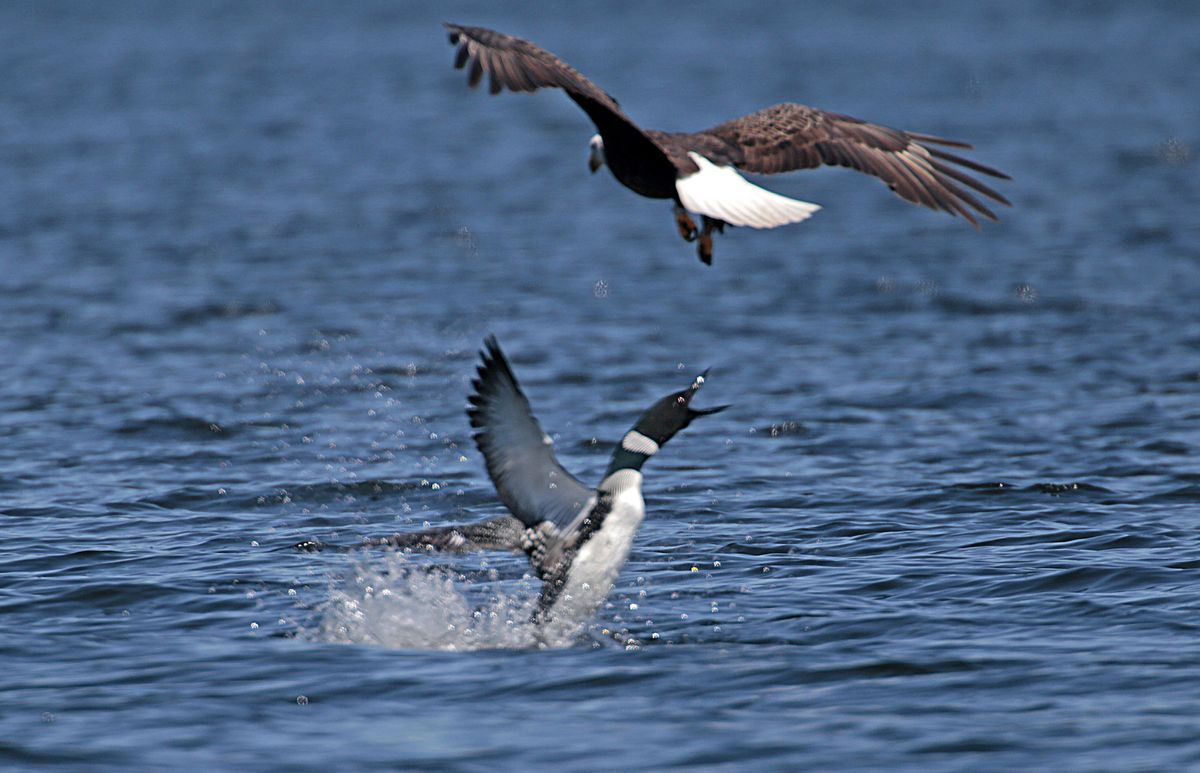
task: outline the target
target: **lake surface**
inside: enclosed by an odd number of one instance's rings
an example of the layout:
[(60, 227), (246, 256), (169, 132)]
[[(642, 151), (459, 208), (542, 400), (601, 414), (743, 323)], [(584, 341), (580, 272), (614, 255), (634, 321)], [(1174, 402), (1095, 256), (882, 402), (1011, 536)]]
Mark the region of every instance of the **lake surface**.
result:
[[(17, 2), (0, 6), (0, 761), (5, 770), (695, 769), (700, 770), (1200, 770), (1200, 119), (1198, 14), (1188, 3), (660, 4), (559, 4), (534, 11), (475, 1), (451, 12), (434, 3)], [(1009, 172), (1012, 207), (980, 230), (900, 201), (875, 180), (840, 169), (771, 178), (768, 187), (826, 207), (803, 226), (718, 235), (712, 269), (675, 235), (668, 204), (638, 198), (608, 176), (585, 173), (590, 123), (561, 93), (499, 96), (468, 90), (439, 25), (445, 15), (533, 38), (590, 75), (646, 127), (695, 130), (779, 101), (799, 101), (904, 128), (975, 142), (974, 158)], [(651, 401), (713, 368), (698, 404), (734, 407), (691, 426), (646, 466), (647, 519), (615, 590), (587, 633), (550, 649), (528, 648), (521, 626), (536, 587), (521, 556), (409, 558), (382, 551), (296, 552), (290, 545), (311, 537), (347, 547), (369, 536), (502, 514), (463, 414), (478, 350), (486, 333), (497, 334), (565, 467), (598, 482), (612, 445)]]

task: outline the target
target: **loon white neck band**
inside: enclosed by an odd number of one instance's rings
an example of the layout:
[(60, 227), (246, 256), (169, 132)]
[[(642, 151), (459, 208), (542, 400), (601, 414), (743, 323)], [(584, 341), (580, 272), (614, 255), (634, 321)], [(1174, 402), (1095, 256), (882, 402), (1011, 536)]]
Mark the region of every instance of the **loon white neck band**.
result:
[(621, 447), (625, 450), (634, 453), (650, 456), (658, 452), (660, 446), (654, 440), (635, 430), (631, 430), (622, 438)]

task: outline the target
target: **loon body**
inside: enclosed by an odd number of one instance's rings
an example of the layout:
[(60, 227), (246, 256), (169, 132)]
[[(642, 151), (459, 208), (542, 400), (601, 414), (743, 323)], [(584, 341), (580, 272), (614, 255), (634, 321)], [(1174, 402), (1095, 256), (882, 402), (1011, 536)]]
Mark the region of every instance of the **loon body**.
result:
[(591, 615), (604, 601), (627, 558), (644, 515), (641, 468), (668, 440), (699, 416), (715, 413), (728, 406), (697, 410), (689, 405), (706, 378), (702, 373), (687, 389), (663, 397), (648, 409), (622, 438), (599, 485), (590, 489), (559, 465), (550, 445), (494, 336), (486, 340), (468, 412), (477, 445), (485, 458), (488, 473), (510, 514), (463, 526), (450, 526), (399, 534), (374, 540), (374, 544), (405, 548), (452, 551), (501, 550), (526, 553), (543, 586), (534, 622), (576, 622)]

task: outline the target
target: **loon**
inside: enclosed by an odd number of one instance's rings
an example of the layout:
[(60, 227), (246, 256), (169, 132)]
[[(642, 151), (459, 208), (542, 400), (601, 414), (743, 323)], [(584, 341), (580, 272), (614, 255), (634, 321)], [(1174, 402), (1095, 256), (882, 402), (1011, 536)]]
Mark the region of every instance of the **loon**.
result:
[(577, 622), (590, 616), (603, 603), (626, 560), (644, 515), (641, 468), (662, 446), (699, 416), (715, 414), (729, 406), (693, 409), (692, 400), (705, 381), (707, 370), (685, 389), (663, 397), (645, 411), (616, 447), (601, 483), (590, 489), (558, 464), (548, 435), (543, 431), (494, 335), (487, 337), (467, 410), (475, 442), (485, 458), (487, 471), (504, 505), (512, 513), (469, 525), (439, 527), (370, 540), (372, 545), (456, 552), (495, 550), (525, 553), (543, 586), (533, 621), (538, 624)]
[[(1008, 175), (945, 149), (971, 149), (970, 144), (933, 135), (908, 132), (796, 103), (781, 103), (692, 134), (639, 128), (611, 96), (558, 57), (528, 41), (485, 28), (446, 24), (451, 44), (457, 46), (455, 67), (468, 67), (468, 84), (474, 88), (488, 73), (492, 95), (502, 91), (531, 92), (541, 88), (560, 88), (587, 114), (599, 132), (590, 139), (589, 167), (593, 173), (606, 164), (618, 181), (643, 197), (674, 200), (675, 224), (685, 242), (698, 242), (698, 257), (708, 266), (712, 261), (712, 234), (729, 225), (763, 229), (801, 222), (820, 209), (819, 205), (785, 197), (749, 182), (738, 173), (773, 174), (828, 165), (846, 167), (879, 178), (902, 199), (963, 218), (978, 228), (977, 216), (998, 219), (982, 198), (1010, 206), (1008, 199), (963, 170), (1007, 180)], [(702, 215), (702, 227), (699, 231), (687, 211)]]

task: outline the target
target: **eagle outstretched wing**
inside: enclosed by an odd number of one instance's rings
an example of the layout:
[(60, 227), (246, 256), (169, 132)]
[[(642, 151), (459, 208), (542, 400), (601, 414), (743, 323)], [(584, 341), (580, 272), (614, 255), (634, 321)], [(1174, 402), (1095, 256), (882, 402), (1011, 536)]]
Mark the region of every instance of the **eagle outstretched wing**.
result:
[(1011, 204), (999, 193), (955, 166), (1000, 179), (1010, 179), (1003, 172), (932, 146), (970, 149), (969, 144), (930, 135), (911, 133), (794, 103), (775, 105), (694, 134), (698, 148), (710, 147), (714, 138), (724, 144), (724, 150), (735, 166), (748, 172), (770, 174), (829, 165), (847, 167), (880, 178), (902, 198), (934, 209), (961, 215), (974, 225), (979, 225), (971, 210), (995, 221), (997, 216), (969, 189), (1000, 204)]
[(540, 88), (561, 88), (587, 114), (603, 138), (612, 171), (624, 181), (657, 171), (673, 179), (676, 171), (663, 149), (623, 112), (614, 98), (561, 59), (531, 42), (485, 28), (446, 24), (450, 42), (458, 47), (455, 62), (456, 69), (468, 68), (468, 82), (471, 87), (478, 86), (486, 72), (489, 77), (489, 91), (494, 95), (506, 88), (515, 91), (533, 91)]
[(496, 94), (507, 88), (512, 91), (531, 92), (539, 88), (560, 88), (573, 95), (579, 95), (617, 114), (622, 114), (616, 100), (572, 67), (551, 53), (526, 40), (481, 27), (464, 26), (445, 23), (451, 43), (458, 46), (454, 67), (461, 69), (469, 64), (468, 83), (473, 89), (480, 83), (484, 74), (489, 74), (489, 93)]

